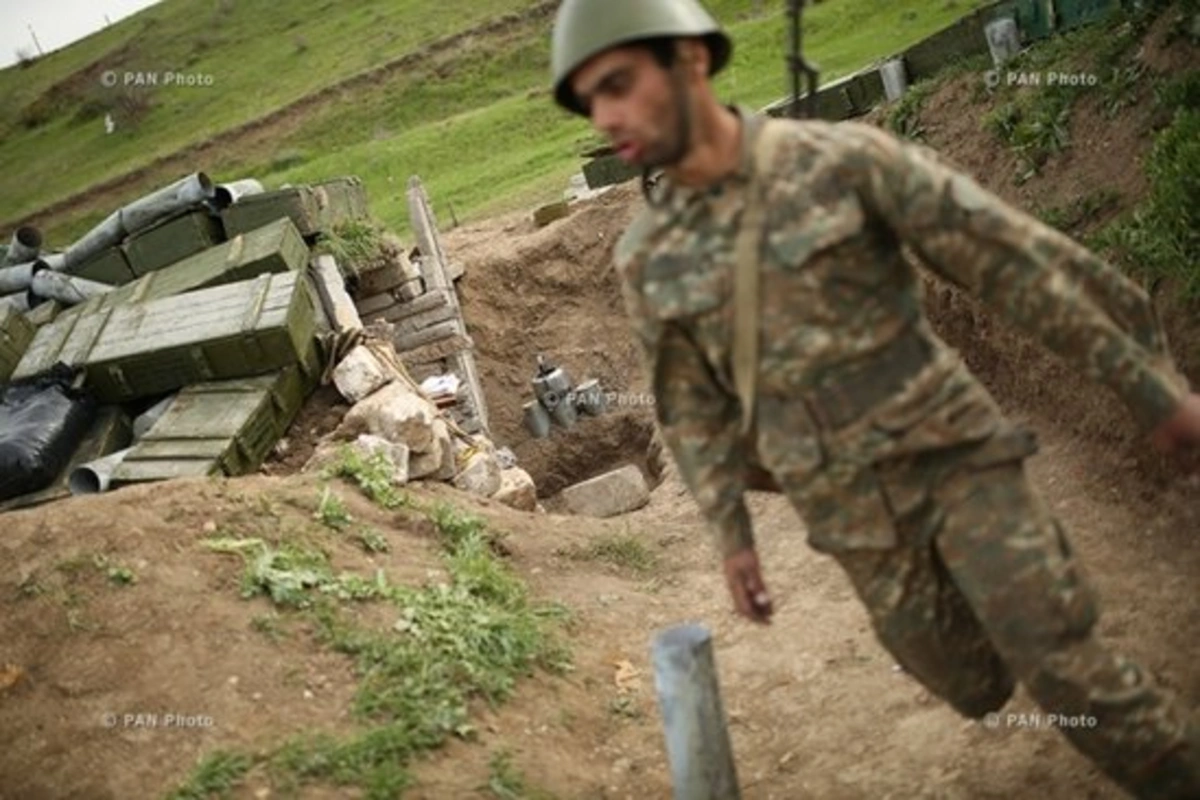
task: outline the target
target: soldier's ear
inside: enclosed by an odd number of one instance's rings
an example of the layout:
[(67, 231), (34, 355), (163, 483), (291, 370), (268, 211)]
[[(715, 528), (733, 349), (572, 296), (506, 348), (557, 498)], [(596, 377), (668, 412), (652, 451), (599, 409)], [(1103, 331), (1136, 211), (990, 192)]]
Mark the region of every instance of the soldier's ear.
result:
[(711, 57), (708, 47), (701, 39), (689, 38), (678, 41), (678, 59), (684, 67), (689, 77), (696, 78), (706, 78), (709, 74)]

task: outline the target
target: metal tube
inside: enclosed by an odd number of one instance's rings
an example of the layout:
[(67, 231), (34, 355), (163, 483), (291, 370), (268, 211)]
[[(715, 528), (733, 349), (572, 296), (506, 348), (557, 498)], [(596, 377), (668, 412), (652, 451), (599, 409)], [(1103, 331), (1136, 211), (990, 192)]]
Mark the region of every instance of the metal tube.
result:
[(14, 233), (7, 254), (7, 263), (11, 265), (37, 260), (43, 241), (43, 237), (37, 229), (29, 226), (18, 227)]
[(121, 222), (121, 211), (117, 210), (111, 214), (68, 248), (64, 255), (63, 271), (71, 272), (90, 257), (104, 249), (119, 243), (125, 235)]
[(219, 210), (223, 209), (237, 202), (244, 197), (263, 193), (265, 190), (261, 182), (255, 179), (244, 179), (228, 183), (217, 185), (211, 201), (212, 205)]
[(132, 448), (127, 448), (82, 465), (72, 471), (68, 479), (68, 488), (72, 495), (104, 493), (109, 489), (112, 476), (117, 467), (121, 464)]
[(122, 227), (126, 236), (187, 208), (213, 198), (215, 189), (213, 183), (205, 173), (197, 172), (124, 206), (119, 213)]
[(153, 428), (154, 424), (160, 419), (176, 398), (177, 394), (172, 394), (150, 407), (133, 420), (132, 427), (132, 433), (134, 441), (138, 441)]
[(710, 632), (700, 625), (684, 625), (667, 630), (656, 637), (651, 648), (660, 710), (664, 725), (674, 798), (678, 800), (736, 800), (740, 797), (731, 745), (720, 695)]
[(53, 271), (60, 272), (64, 271), (66, 267), (66, 257), (65, 253), (51, 253), (47, 254), (42, 254), (39, 260), (43, 262)]
[(56, 300), (68, 306), (78, 304), (94, 297), (111, 291), (114, 287), (110, 285), (77, 277), (54, 271), (46, 267), (44, 262), (38, 262), (40, 269), (36, 267), (32, 280), (30, 291), (35, 297), (44, 300)]
[(33, 275), (38, 261), (30, 261), (12, 266), (0, 268), (0, 294), (8, 294), (18, 292), (23, 292), (31, 286)]

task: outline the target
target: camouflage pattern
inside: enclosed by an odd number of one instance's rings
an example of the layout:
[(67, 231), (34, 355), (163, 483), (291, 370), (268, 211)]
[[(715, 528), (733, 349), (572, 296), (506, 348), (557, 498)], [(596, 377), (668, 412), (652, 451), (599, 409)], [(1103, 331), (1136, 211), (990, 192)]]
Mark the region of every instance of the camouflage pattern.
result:
[[(965, 715), (976, 717), (1002, 706), (1020, 679), (1049, 713), (1095, 715), (1097, 728), (1068, 732), (1073, 742), (1126, 787), (1145, 796), (1200, 797), (1200, 731), (1137, 667), (1104, 651), (1091, 636), (1096, 607), (1057, 522), (1046, 513), (1025, 479), (1021, 463), (1037, 450), (1032, 435), (1010, 423), (958, 355), (934, 334), (924, 314), (919, 274), (901, 250), (909, 249), (938, 275), (961, 287), (1117, 393), (1147, 430), (1171, 416), (1189, 389), (1172, 362), (1160, 323), (1145, 292), (1083, 247), (994, 196), (926, 150), (861, 123), (771, 122), (790, 126), (759, 184), (751, 181), (751, 142), (763, 119), (745, 114), (741, 169), (714, 187), (695, 190), (660, 181), (657, 196), (625, 233), (615, 253), (626, 305), (645, 354), (662, 435), (725, 556), (754, 544), (744, 496), (752, 466), (770, 473), (806, 523), (810, 545), (839, 559), (867, 604), (881, 640), (911, 673)], [(760, 243), (762, 302), (755, 430), (742, 437), (731, 359), (735, 243), (748, 190), (766, 191), (767, 217)]]

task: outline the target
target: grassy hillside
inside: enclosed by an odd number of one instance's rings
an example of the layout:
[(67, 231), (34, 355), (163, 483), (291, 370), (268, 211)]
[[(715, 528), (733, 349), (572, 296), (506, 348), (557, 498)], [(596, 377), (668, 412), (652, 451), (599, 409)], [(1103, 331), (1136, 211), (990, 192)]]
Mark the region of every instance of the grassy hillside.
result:
[[(591, 137), (585, 124), (554, 109), (546, 93), (550, 4), (516, 0), (416, 0), (357, 3), (352, 10), (317, 0), (302, 0), (270, 11), (256, 4), (191, 0), (169, 0), (28, 67), (0, 71), (0, 95), (14, 112), (0, 129), (0, 220), (13, 221), (182, 150), (188, 156), (149, 170), (121, 190), (74, 204), (39, 221), (55, 242), (73, 238), (120, 204), (191, 169), (202, 169), (220, 180), (254, 175), (272, 185), (354, 172), (365, 179), (376, 215), (392, 228), (406, 228), (402, 186), (414, 172), (425, 178), (444, 216), (450, 204), (460, 219), (519, 207), (557, 196), (567, 177), (579, 168), (578, 150)], [(882, 8), (870, 0), (829, 0), (806, 12), (806, 45), (827, 81), (903, 48), (947, 24), (973, 7), (965, 0), (899, 0)], [(785, 23), (781, 4), (758, 17), (747, 14), (744, 1), (717, 0), (708, 6), (729, 25), (738, 47), (732, 65), (718, 85), (730, 101), (760, 106), (783, 94)], [(124, 72), (141, 70), (212, 75), (212, 86), (123, 87)], [(512, 12), (527, 12), (509, 25), (430, 51), (429, 43)], [(401, 59), (402, 65), (313, 98), (314, 92)], [(120, 119), (118, 131), (106, 136), (101, 119), (108, 109)], [(256, 129), (237, 131), (238, 126), (291, 106)], [(106, 88), (100, 82), (106, 69), (118, 72), (118, 87)]]

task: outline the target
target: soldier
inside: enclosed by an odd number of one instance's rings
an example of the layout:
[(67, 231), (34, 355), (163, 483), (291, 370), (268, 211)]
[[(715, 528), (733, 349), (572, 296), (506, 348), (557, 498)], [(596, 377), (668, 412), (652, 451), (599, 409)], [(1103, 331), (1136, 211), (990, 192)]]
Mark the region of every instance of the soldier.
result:
[(1144, 291), (1086, 249), (997, 198), (923, 149), (864, 124), (770, 120), (719, 103), (708, 80), (730, 60), (731, 41), (696, 0), (564, 0), (552, 32), (554, 95), (561, 107), (588, 117), (626, 162), (664, 171), (659, 181), (642, 180), (648, 204), (619, 242), (615, 256), (629, 314), (645, 352), (659, 426), (684, 480), (715, 534), (734, 604), (749, 619), (766, 624), (772, 613), (742, 495), (765, 475), (784, 492), (806, 524), (810, 546), (837, 559), (868, 609), (878, 638), (910, 674), (968, 718), (978, 718), (1005, 705), (1019, 679), (1047, 712), (1091, 722), (1063, 732), (1124, 788), (1141, 797), (1200, 798), (1200, 723), (1136, 664), (1110, 652), (1093, 636), (1097, 605), (1060, 526), (1030, 484), (1023, 463), (1037, 449), (1032, 435), (1012, 424), (954, 351), (937, 338), (924, 315), (918, 274), (900, 252), (908, 247), (939, 275), (976, 296), (1115, 391), (1164, 451), (1200, 443), (1200, 400), (1175, 368), (1153, 307)]

